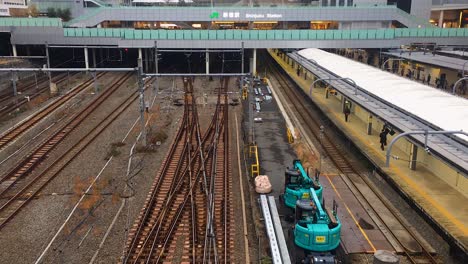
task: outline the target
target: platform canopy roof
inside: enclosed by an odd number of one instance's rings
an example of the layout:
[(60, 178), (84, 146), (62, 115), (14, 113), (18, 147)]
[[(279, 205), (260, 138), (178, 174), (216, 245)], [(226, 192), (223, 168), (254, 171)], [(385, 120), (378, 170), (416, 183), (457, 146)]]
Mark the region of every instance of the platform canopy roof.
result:
[(402, 52), (399, 50), (393, 50), (388, 52), (382, 52), (382, 54), (388, 55), (399, 58), (406, 59), (406, 60), (419, 62), (432, 65), (439, 67), (442, 67), (454, 70), (461, 71), (463, 67), (463, 64), (468, 60), (440, 55), (435, 55), (430, 52), (407, 52), (409, 51)]
[[(315, 60), (319, 65), (332, 71), (341, 77), (348, 77), (354, 80), (359, 87), (404, 110), (422, 119), (443, 130), (459, 130), (468, 131), (468, 100), (448, 93), (415, 81), (410, 80), (365, 64), (331, 53), (326, 52), (319, 49), (311, 48), (299, 51), (300, 55), (306, 58)], [(462, 135), (458, 136), (468, 141), (467, 137)]]
[[(181, 2), (183, 1), (180, 0), (134, 0), (131, 2), (136, 3), (147, 3), (170, 4), (175, 4)], [(186, 3), (193, 3), (193, 0), (184, 0), (183, 2)]]

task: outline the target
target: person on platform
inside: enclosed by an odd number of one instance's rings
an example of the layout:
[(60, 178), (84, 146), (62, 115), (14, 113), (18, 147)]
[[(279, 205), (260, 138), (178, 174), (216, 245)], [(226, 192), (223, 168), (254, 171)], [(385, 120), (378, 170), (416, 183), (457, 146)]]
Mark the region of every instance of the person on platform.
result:
[(379, 135), (380, 139), (380, 146), (382, 150), (385, 150), (385, 146), (387, 145), (387, 138), (388, 130), (384, 127)]
[(430, 73), (429, 75), (428, 73), (427, 80), (427, 84), (430, 85), (431, 77)]
[(343, 112), (344, 112), (345, 118), (345, 122), (348, 122), (348, 118), (350, 114), (351, 113), (350, 108), (349, 106), (345, 106), (345, 108)]

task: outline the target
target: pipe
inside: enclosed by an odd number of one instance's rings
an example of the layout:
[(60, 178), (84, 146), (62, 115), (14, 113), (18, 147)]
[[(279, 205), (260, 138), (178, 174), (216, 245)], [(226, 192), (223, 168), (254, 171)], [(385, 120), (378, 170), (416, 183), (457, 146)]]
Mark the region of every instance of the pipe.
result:
[(423, 130), (419, 131), (411, 131), (402, 133), (395, 137), (390, 143), (387, 150), (386, 155), (386, 162), (385, 167), (389, 167), (390, 161), (390, 156), (392, 147), (397, 140), (402, 137), (409, 135), (424, 134), (425, 136), (425, 143), (424, 143), (426, 151), (428, 150), (427, 143), (429, 133), (430, 134), (446, 134), (444, 135), (451, 134), (462, 134), (468, 136), (468, 133), (461, 130), (459, 131), (436, 131)]

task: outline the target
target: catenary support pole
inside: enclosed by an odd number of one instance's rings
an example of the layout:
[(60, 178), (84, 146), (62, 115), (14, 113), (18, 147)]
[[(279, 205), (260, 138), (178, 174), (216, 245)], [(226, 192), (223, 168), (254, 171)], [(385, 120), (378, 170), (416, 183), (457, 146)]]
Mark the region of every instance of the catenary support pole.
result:
[[(155, 73), (158, 74), (159, 74), (159, 57), (158, 52), (157, 41), (155, 41), (155, 60)], [(159, 78), (158, 76), (154, 77), (156, 78), (154, 84), (154, 95), (157, 96), (159, 88)]]
[(255, 144), (254, 128), (253, 113), (253, 108), (255, 104), (255, 102), (253, 94), (253, 82), (252, 73), (250, 73), (249, 80), (249, 88), (248, 95), (249, 101), (248, 99), (249, 105), (249, 120), (250, 142), (251, 144)]
[(142, 143), (145, 147), (146, 145), (146, 139), (145, 118), (145, 106), (144, 91), (144, 87), (142, 63), (142, 59), (138, 57), (138, 67), (137, 71), (138, 81), (139, 94), (140, 104), (140, 121), (142, 133)]
[[(244, 71), (244, 42), (242, 42), (241, 45), (241, 72), (243, 75)], [(240, 84), (240, 89), (243, 89), (244, 85), (244, 79), (245, 78), (241, 77)]]
[[(50, 68), (50, 62), (49, 49), (47, 41), (45, 44), (46, 58), (46, 62), (47, 68), (51, 69)], [(49, 82), (49, 87), (50, 87), (52, 82), (51, 77), (51, 72), (46, 73), (48, 74)]]
[(14, 101), (16, 106), (17, 101), (17, 97), (18, 93), (17, 92), (17, 87), (16, 83), (17, 75), (14, 71), (12, 74), (12, 84), (14, 96)]
[(412, 142), (410, 146), (409, 163), (409, 168), (412, 170), (416, 170), (417, 159), (417, 155), (418, 149), (417, 145), (413, 143)]

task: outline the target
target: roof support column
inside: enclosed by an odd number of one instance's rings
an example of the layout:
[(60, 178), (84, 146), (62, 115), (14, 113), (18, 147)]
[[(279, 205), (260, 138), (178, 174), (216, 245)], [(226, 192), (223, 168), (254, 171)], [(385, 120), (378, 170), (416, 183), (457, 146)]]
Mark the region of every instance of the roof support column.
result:
[(12, 72), (12, 77), (11, 82), (12, 80), (12, 85), (14, 96), (14, 102), (16, 106), (17, 103), (17, 94), (18, 96), (17, 90), (17, 86), (16, 82), (17, 80), (17, 76), (16, 72)]
[(88, 53), (88, 49), (86, 46), (84, 49), (85, 64), (85, 68), (88, 69), (89, 69), (89, 62)]
[(439, 17), (438, 26), (441, 28), (443, 28), (444, 12), (444, 10), (441, 10), (440, 13)]
[(370, 113), (368, 117), (367, 128), (367, 135), (372, 135), (372, 125), (373, 117)]
[(209, 54), (208, 50), (207, 48), (205, 55), (206, 53), (205, 57), (206, 63), (205, 67), (206, 69), (206, 74), (209, 74), (210, 70), (209, 72), (209, 59), (210, 61)]
[(16, 57), (17, 57), (17, 53), (16, 44), (12, 44), (12, 48), (13, 56)]
[(416, 170), (417, 156), (418, 147), (413, 143), (412, 142), (410, 146), (409, 161), (409, 168), (412, 170)]
[(253, 50), (253, 63), (252, 61), (253, 65), (252, 73), (255, 77), (257, 73), (256, 63), (257, 65), (257, 50), (255, 47)]

